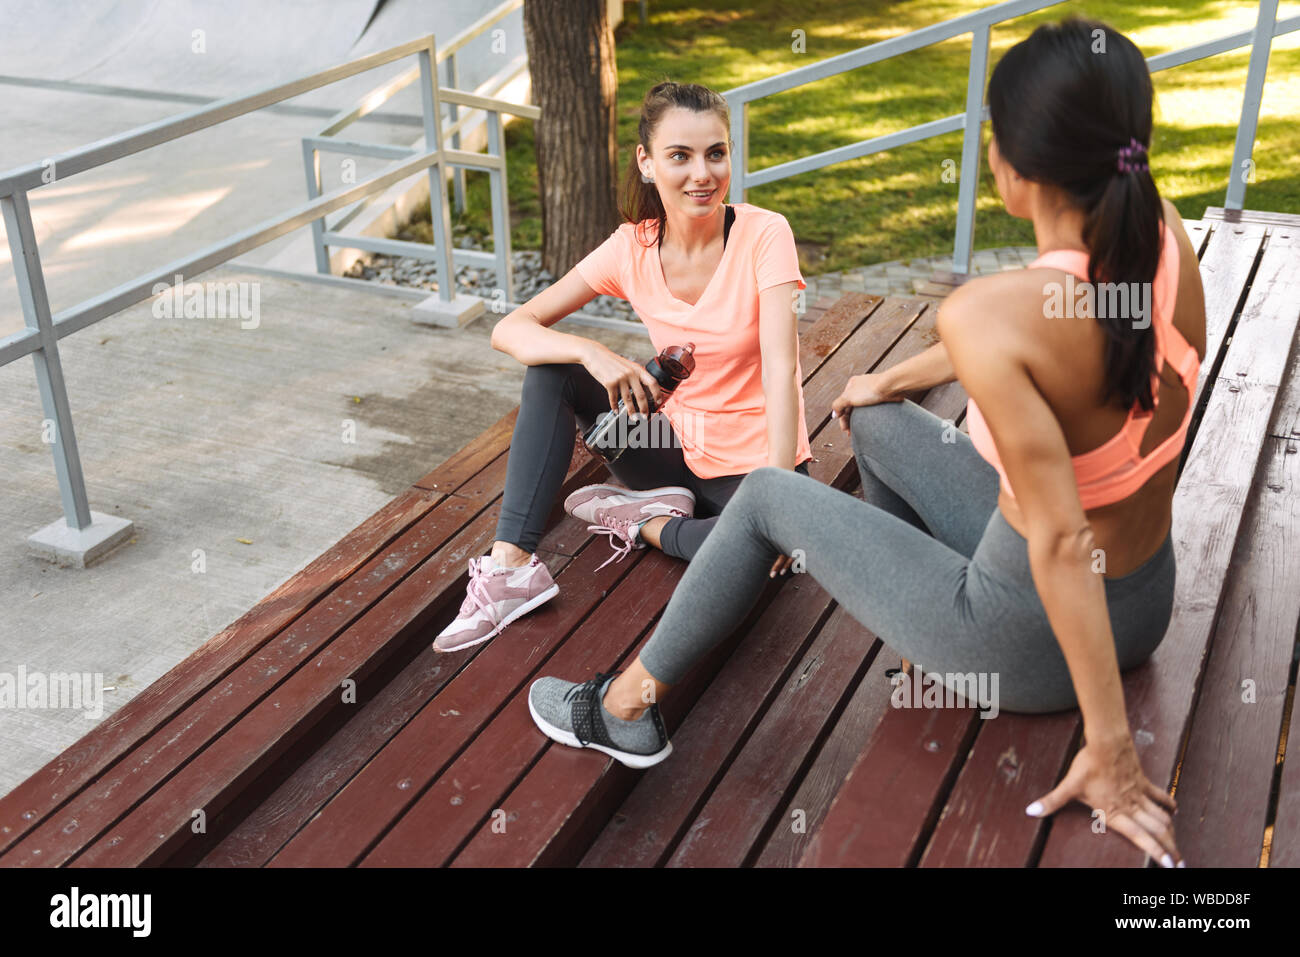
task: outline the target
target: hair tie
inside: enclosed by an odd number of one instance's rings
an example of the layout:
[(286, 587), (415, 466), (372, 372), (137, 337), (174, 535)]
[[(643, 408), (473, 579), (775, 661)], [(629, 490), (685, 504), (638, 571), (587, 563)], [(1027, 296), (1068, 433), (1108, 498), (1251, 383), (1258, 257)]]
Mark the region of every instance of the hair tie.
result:
[(1124, 174), (1141, 171), (1147, 171), (1149, 167), (1147, 161), (1147, 149), (1134, 138), (1130, 138), (1129, 145), (1119, 148), (1117, 156), (1117, 170)]

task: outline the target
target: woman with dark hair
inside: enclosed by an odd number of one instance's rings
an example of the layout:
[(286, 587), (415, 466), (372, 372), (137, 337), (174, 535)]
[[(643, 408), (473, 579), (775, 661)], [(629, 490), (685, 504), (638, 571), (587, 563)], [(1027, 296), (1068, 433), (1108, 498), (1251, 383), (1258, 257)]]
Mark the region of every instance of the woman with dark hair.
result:
[[(623, 225), (553, 285), (496, 323), (491, 344), (528, 366), (508, 459), (502, 507), (490, 556), (471, 558), (467, 594), (457, 617), (435, 640), (434, 649), (451, 651), (479, 644), (559, 592), (535, 551), (574, 452), (575, 422), (587, 430), (601, 413), (622, 403), (643, 418), (629, 432), (628, 447), (608, 468), (627, 487), (593, 484), (568, 496), (564, 509), (611, 539), (613, 561), (649, 544), (688, 562), (701, 546), (747, 473), (762, 465), (806, 473), (811, 454), (805, 420), (795, 309), (797, 290), (803, 288), (792, 231), (782, 215), (748, 204), (724, 205), (731, 178), (728, 105), (720, 95), (700, 85), (663, 82), (650, 89), (643, 102), (637, 147), (629, 165)], [(643, 363), (618, 355), (597, 341), (548, 328), (599, 293), (627, 298), (642, 319), (656, 352), (693, 343), (694, 372), (661, 403), (662, 391)], [(783, 569), (788, 559), (778, 557), (772, 569)]]
[[(1127, 720), (1119, 673), (1146, 660), (1162, 640), (1171, 616), (1175, 577), (1170, 506), (1206, 335), (1198, 261), (1175, 208), (1159, 197), (1145, 159), (1151, 132), (1152, 86), (1144, 58), (1132, 42), (1104, 24), (1072, 19), (1040, 27), (1004, 55), (991, 76), (989, 162), (1009, 213), (1033, 221), (1040, 256), (1028, 268), (970, 279), (941, 303), (936, 321), (942, 342), (884, 373), (853, 376), (832, 407), (855, 447), (865, 502), (802, 476), (760, 467), (746, 478), (684, 576), (649, 641), (627, 671), (577, 683), (542, 677), (530, 689), (530, 710), (538, 726), (557, 742), (600, 749), (632, 767), (650, 766), (671, 752), (656, 704), (699, 658), (735, 628), (757, 601), (772, 555), (801, 553), (808, 574), (885, 643), (951, 688), (977, 674), (998, 678), (996, 708), (1031, 713), (1081, 709), (1086, 739), (1059, 786), (1025, 810), (1040, 817), (1076, 798), (1105, 813), (1105, 823), (1167, 866), (1181, 865), (1172, 830), (1173, 799), (1143, 774)], [(957, 378), (969, 393), (969, 438), (902, 396)]]

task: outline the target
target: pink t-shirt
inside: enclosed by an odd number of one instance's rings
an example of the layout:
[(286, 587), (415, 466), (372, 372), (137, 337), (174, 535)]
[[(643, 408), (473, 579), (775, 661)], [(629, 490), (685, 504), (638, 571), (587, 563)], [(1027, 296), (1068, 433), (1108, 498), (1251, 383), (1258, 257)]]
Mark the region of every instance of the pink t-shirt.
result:
[[(793, 234), (783, 215), (748, 204), (734, 204), (735, 216), (719, 265), (696, 305), (675, 298), (666, 285), (652, 226), (638, 230), (637, 224), (625, 223), (574, 267), (595, 292), (627, 299), (646, 327), (656, 354), (669, 346), (694, 342), (695, 369), (661, 408), (681, 441), (685, 463), (700, 478), (744, 474), (768, 464), (767, 422), (759, 337), (759, 292), (794, 280), (804, 289)], [(795, 465), (812, 459), (806, 425), (803, 392), (800, 387)], [(802, 372), (796, 355), (796, 379), (802, 383)]]

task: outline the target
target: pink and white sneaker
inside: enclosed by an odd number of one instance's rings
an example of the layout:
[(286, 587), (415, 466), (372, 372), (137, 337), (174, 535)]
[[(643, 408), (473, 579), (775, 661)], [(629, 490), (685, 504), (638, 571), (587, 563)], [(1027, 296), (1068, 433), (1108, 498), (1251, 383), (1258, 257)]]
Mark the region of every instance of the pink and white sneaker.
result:
[(632, 550), (647, 547), (639, 538), (639, 526), (649, 519), (662, 515), (688, 518), (693, 516), (695, 498), (692, 490), (682, 487), (668, 487), (639, 491), (611, 485), (591, 485), (579, 489), (566, 498), (564, 505), (566, 513), (590, 523), (587, 530), (608, 535), (615, 552), (597, 570), (616, 560), (620, 561)]
[(535, 553), (528, 564), (514, 568), (498, 566), (489, 555), (470, 558), (467, 594), (456, 619), (438, 635), (433, 644), (434, 650), (441, 652), (456, 651), (488, 640), (497, 635), (510, 623), (558, 594), (559, 589), (545, 565)]

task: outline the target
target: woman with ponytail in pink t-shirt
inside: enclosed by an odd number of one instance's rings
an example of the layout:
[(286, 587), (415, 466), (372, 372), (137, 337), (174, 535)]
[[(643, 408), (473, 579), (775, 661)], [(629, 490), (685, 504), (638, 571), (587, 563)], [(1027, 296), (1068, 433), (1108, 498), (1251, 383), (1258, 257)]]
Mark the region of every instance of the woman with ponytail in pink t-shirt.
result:
[[(648, 544), (689, 562), (746, 475), (765, 465), (804, 473), (812, 458), (805, 419), (795, 306), (803, 286), (792, 231), (782, 215), (748, 204), (725, 205), (731, 176), (728, 108), (722, 97), (701, 85), (664, 82), (649, 90), (643, 103), (637, 147), (628, 167), (625, 223), (556, 283), (502, 319), (493, 330), (492, 345), (528, 366), (508, 459), (501, 513), (491, 554), (470, 559), (470, 579), (461, 612), (435, 640), (435, 650), (453, 651), (490, 640), (512, 621), (555, 596), (559, 589), (535, 551), (571, 461), (576, 427), (585, 430), (622, 400), (628, 410), (648, 416), (647, 443), (633, 444), (609, 468), (621, 485), (600, 484), (577, 490), (565, 500), (565, 510), (611, 540), (614, 561)], [(628, 299), (646, 326), (655, 352), (693, 342), (695, 371), (666, 399), (640, 357), (631, 360), (590, 339), (549, 328), (600, 293)], [(772, 567), (781, 571), (790, 561), (781, 555)]]

